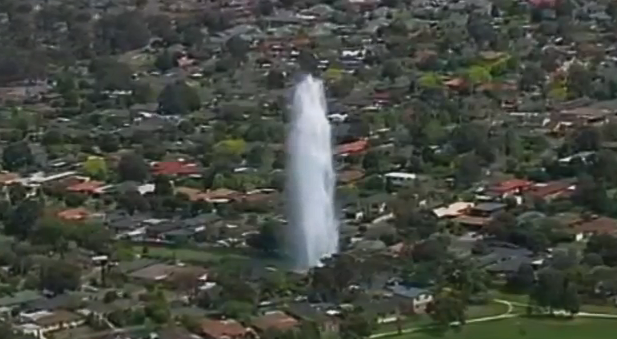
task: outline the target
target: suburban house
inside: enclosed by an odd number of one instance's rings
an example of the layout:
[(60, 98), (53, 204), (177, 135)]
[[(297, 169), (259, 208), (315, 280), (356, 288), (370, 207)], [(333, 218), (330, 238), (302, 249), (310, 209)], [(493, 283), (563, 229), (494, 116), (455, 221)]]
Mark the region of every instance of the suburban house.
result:
[(526, 194), (530, 197), (535, 198), (543, 199), (547, 201), (562, 197), (569, 197), (573, 192), (575, 188), (576, 180), (574, 179), (569, 179), (567, 180), (563, 180), (553, 181), (545, 183), (537, 183), (530, 187)]
[(207, 339), (242, 339), (250, 337), (252, 333), (250, 329), (246, 328), (241, 324), (235, 320), (231, 319), (223, 320), (206, 319), (201, 322), (200, 327), (202, 336)]
[(261, 316), (257, 317), (252, 320), (251, 324), (258, 334), (262, 334), (268, 331), (273, 329), (282, 332), (289, 331), (295, 328), (299, 323), (296, 319), (292, 317), (281, 311), (273, 311), (265, 314)]
[(132, 272), (127, 275), (132, 280), (141, 282), (152, 283), (161, 282), (167, 279), (175, 270), (176, 266), (161, 263), (157, 263), (137, 270)]
[(392, 185), (398, 187), (406, 186), (407, 185), (411, 182), (417, 179), (417, 175), (412, 173), (396, 172), (389, 172), (391, 173), (386, 173), (384, 176), (387, 182)]
[(25, 334), (34, 335), (35, 337), (42, 338), (47, 333), (80, 326), (85, 323), (85, 319), (81, 315), (64, 310), (58, 310), (53, 312), (45, 311), (41, 311), (27, 314), (23, 313), (19, 315), (22, 324), (18, 326), (18, 330)]
[(580, 241), (584, 240), (588, 238), (592, 235), (599, 234), (617, 234), (617, 219), (606, 217), (595, 217), (590, 220), (584, 221), (574, 224), (570, 226), (570, 230), (574, 235), (575, 241)]
[(302, 321), (311, 322), (315, 324), (324, 338), (326, 338), (330, 335), (335, 334), (339, 332), (339, 323), (338, 319), (328, 314), (327, 308), (318, 305), (314, 305), (304, 302), (297, 302), (289, 305), (287, 309), (287, 313)]
[(435, 216), (439, 218), (452, 218), (460, 216), (476, 204), (472, 202), (456, 202), (446, 206), (444, 206), (433, 209), (432, 211)]
[(480, 203), (468, 209), (466, 214), (460, 215), (454, 218), (453, 221), (455, 223), (472, 229), (476, 229), (481, 228), (487, 225), (497, 213), (498, 213), (506, 209), (506, 204), (491, 202), (483, 202), (485, 203)]
[(429, 290), (415, 287), (411, 286), (407, 286), (396, 284), (396, 285), (388, 287), (388, 290), (392, 292), (394, 296), (398, 297), (404, 301), (402, 308), (402, 313), (420, 314), (425, 313), (427, 305), (433, 300), (433, 296)]
[(487, 195), (494, 197), (504, 198), (522, 194), (526, 190), (534, 184), (530, 181), (519, 179), (512, 179), (510, 180), (501, 181), (489, 186), (486, 191)]

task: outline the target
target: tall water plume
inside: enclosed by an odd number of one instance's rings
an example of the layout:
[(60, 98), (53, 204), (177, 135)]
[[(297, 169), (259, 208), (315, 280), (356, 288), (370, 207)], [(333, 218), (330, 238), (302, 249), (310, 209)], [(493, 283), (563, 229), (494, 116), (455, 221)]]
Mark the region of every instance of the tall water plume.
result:
[(307, 74), (294, 88), (292, 103), (292, 122), (287, 139), (288, 163), (287, 172), (288, 216), (289, 224), (287, 237), (288, 243), (288, 252), (292, 259), (294, 268), (298, 270), (305, 270), (320, 264), (320, 260), (337, 252), (338, 246), (338, 225), (334, 211), (334, 201), (335, 177), (332, 161), (333, 157), (332, 152), (331, 127), (326, 116), (326, 103), (322, 81)]

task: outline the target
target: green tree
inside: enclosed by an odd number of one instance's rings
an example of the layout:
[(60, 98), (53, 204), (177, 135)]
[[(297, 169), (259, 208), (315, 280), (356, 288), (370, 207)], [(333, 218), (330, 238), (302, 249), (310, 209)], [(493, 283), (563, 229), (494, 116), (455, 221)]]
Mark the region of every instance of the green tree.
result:
[(68, 243), (72, 235), (72, 227), (61, 220), (56, 218), (41, 218), (38, 222), (31, 236), (32, 242), (35, 244), (41, 244), (50, 246), (54, 252), (58, 253), (61, 255), (68, 250)]
[(281, 240), (279, 234), (281, 234), (281, 227), (280, 223), (273, 219), (267, 219), (263, 222), (262, 222), (259, 228), (259, 232), (247, 240), (247, 244), (252, 247), (256, 249), (264, 252), (271, 255), (275, 253), (281, 249)]
[(163, 175), (159, 175), (154, 178), (154, 183), (155, 187), (154, 192), (155, 195), (166, 196), (171, 196), (174, 194), (174, 190), (173, 185), (169, 177)]
[(524, 264), (518, 267), (517, 272), (509, 277), (507, 284), (508, 288), (513, 291), (519, 293), (527, 293), (533, 288), (535, 279), (535, 274), (533, 268), (529, 264)]
[(566, 278), (563, 272), (550, 267), (542, 270), (538, 273), (538, 280), (536, 285), (530, 295), (530, 299), (534, 304), (536, 306), (546, 310), (550, 313), (557, 309), (562, 309), (564, 292), (564, 287), (566, 283)]
[(466, 309), (467, 307), (466, 302), (460, 292), (447, 288), (443, 288), (436, 293), (432, 302), (427, 307), (427, 312), (431, 317), (434, 322), (444, 330), (448, 329), (453, 322), (464, 326), (466, 318)]
[(225, 46), (228, 52), (237, 60), (241, 60), (241, 61), (245, 59), (250, 47), (248, 41), (247, 41), (239, 35), (234, 35), (225, 42)]
[(592, 88), (593, 75), (586, 67), (579, 63), (574, 63), (569, 67), (566, 82), (567, 89), (569, 95), (574, 98), (589, 95)]
[(221, 141), (214, 145), (214, 153), (216, 157), (220, 157), (224, 159), (234, 159), (238, 160), (241, 156), (245, 154), (246, 150), (246, 142), (242, 139), (227, 139)]
[(382, 77), (386, 78), (393, 82), (397, 78), (402, 75), (402, 69), (399, 63), (395, 60), (389, 60), (384, 63), (384, 64), (382, 68)]
[(41, 203), (31, 198), (29, 198), (22, 201), (8, 212), (6, 220), (4, 222), (5, 225), (4, 230), (6, 234), (15, 236), (20, 239), (26, 239), (30, 234), (41, 212)]
[(86, 161), (82, 165), (82, 171), (87, 175), (92, 178), (100, 180), (106, 180), (108, 176), (108, 169), (107, 164), (104, 158), (96, 156), (89, 156)]
[(50, 260), (40, 267), (40, 277), (41, 289), (45, 289), (55, 294), (61, 294), (65, 291), (78, 289), (80, 285), (81, 271), (79, 267), (64, 261), (58, 260)]
[(34, 163), (34, 159), (29, 146), (27, 142), (23, 141), (18, 141), (12, 143), (5, 147), (2, 153), (3, 168), (10, 171), (15, 171), (20, 169), (26, 166), (30, 166)]
[(125, 181), (130, 181), (143, 182), (148, 176), (149, 172), (149, 168), (142, 156), (134, 152), (127, 152), (121, 156), (120, 160), (119, 160), (117, 169), (120, 180)]
[(178, 82), (171, 83), (165, 86), (158, 98), (159, 109), (162, 113), (172, 115), (182, 115), (197, 110), (201, 107), (201, 100), (196, 90), (192, 87), (182, 81), (176, 81)]
[(166, 72), (171, 69), (177, 66), (177, 59), (173, 52), (168, 51), (170, 50), (166, 50), (157, 55), (157, 56), (154, 62), (154, 66), (160, 71), (162, 72)]
[(342, 339), (355, 339), (368, 338), (372, 334), (376, 327), (375, 320), (370, 318), (367, 314), (365, 314), (358, 312), (352, 312), (344, 315), (340, 325), (340, 335)]
[(457, 186), (464, 187), (468, 187), (479, 180), (482, 175), (482, 169), (479, 158), (473, 153), (469, 153), (461, 156), (457, 161), (455, 167), (455, 181)]
[(481, 66), (472, 66), (467, 70), (465, 75), (469, 80), (471, 84), (475, 86), (488, 83), (493, 79), (489, 71), (485, 68)]

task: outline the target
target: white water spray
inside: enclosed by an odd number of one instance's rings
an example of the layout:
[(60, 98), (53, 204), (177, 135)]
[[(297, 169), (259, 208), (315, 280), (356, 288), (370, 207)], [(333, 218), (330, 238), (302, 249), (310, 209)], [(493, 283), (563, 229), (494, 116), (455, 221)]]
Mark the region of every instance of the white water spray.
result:
[(327, 116), (326, 102), (322, 82), (309, 75), (303, 78), (294, 89), (292, 105), (292, 124), (288, 135), (287, 144), (289, 158), (287, 171), (288, 215), (289, 224), (288, 231), (288, 251), (293, 261), (294, 269), (305, 270), (320, 264), (320, 260), (337, 252), (338, 246), (338, 225), (334, 212), (334, 197), (335, 179), (332, 161), (331, 129)]

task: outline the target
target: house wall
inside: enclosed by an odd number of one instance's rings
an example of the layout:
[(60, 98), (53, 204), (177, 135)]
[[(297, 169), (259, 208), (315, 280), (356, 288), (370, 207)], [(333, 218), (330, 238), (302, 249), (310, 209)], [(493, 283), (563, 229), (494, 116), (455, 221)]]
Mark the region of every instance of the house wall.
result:
[(413, 310), (415, 314), (422, 314), (426, 312), (426, 308), (429, 303), (433, 301), (433, 296), (428, 294), (422, 294), (413, 299)]

